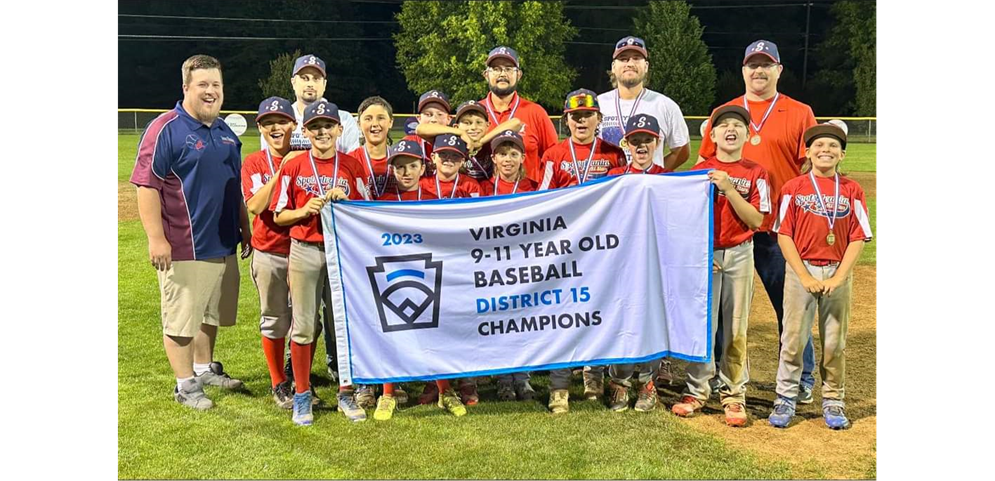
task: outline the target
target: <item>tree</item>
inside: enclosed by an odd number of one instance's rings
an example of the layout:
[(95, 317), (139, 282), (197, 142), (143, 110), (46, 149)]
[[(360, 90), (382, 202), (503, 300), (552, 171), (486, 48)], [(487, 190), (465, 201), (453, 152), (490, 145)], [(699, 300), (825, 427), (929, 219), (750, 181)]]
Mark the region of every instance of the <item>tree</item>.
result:
[(690, 14), (690, 5), (684, 1), (667, 1), (653, 0), (644, 8), (639, 9), (634, 20), (635, 34), (647, 42), (650, 64), (648, 83), (649, 88), (662, 92), (677, 103), (685, 115), (708, 115), (715, 96), (716, 72), (707, 46), (702, 39), (703, 28), (698, 18)]
[(577, 32), (563, 16), (562, 2), (519, 1), (511, 2), (484, 2), (470, 1), (452, 2), (428, 1), (424, 2), (405, 2), (396, 17), (400, 24), (400, 31), (394, 35), (397, 52), (396, 59), (411, 91), (417, 94), (433, 89), (443, 90), (455, 101), (482, 98), (487, 92), (487, 86), (481, 75), (489, 51), (500, 44), (519, 51), (523, 75), (517, 90), (529, 99), (550, 107), (560, 107), (577, 72), (564, 62), (564, 43), (575, 37)]
[(849, 40), (850, 53), (854, 60), (853, 76), (856, 89), (856, 114), (871, 116), (876, 114), (876, 3), (849, 1), (843, 1), (833, 6), (832, 11), (840, 22), (834, 30), (835, 35), (837, 30)]
[(273, 60), (269, 62), (270, 68), (269, 76), (261, 79), (258, 82), (261, 92), (261, 98), (267, 98), (273, 96), (278, 96), (291, 101), (295, 101), (295, 94), (292, 86), (290, 82), (290, 74), (293, 70), (295, 60), (302, 55), (301, 50), (298, 49), (291, 53), (285, 53), (278, 56)]

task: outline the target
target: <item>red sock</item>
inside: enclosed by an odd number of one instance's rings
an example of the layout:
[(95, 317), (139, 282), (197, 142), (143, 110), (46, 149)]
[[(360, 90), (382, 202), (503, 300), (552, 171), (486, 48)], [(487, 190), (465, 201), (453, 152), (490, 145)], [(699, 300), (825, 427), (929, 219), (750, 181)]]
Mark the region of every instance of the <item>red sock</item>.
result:
[(271, 379), (272, 387), (276, 387), (280, 383), (286, 381), (286, 377), (284, 372), (285, 338), (273, 339), (262, 336), (262, 345), (268, 368)]
[(298, 394), (310, 391), (309, 379), (311, 368), (311, 352), (313, 343), (309, 344), (301, 344), (291, 341), (291, 358), (295, 383), (296, 383), (296, 391)]
[(450, 384), (448, 380), (438, 380), (437, 379), (436, 384), (440, 392), (445, 392), (445, 391), (450, 389)]
[(393, 396), (394, 392), (394, 384), (392, 383), (387, 383), (383, 384), (383, 394), (389, 396)]

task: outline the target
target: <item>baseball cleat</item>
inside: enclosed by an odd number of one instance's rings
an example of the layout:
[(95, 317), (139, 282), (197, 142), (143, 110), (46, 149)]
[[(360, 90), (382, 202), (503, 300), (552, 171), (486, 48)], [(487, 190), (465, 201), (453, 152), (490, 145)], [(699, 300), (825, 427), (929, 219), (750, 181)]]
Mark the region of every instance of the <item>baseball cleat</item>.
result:
[(311, 392), (305, 392), (303, 393), (296, 393), (293, 397), (293, 414), (292, 419), (294, 423), (300, 426), (309, 426), (313, 423), (313, 419), (311, 399)]

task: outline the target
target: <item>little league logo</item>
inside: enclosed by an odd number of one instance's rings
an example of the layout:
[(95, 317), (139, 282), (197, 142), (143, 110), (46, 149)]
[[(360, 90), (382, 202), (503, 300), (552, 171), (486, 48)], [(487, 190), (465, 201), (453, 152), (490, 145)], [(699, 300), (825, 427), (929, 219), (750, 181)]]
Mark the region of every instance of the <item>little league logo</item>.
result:
[(795, 201), (797, 206), (801, 208), (804, 212), (823, 217), (830, 218), (823, 209), (822, 205), (824, 203), (827, 209), (831, 210), (835, 208), (836, 212), (835, 218), (845, 218), (851, 213), (850, 199), (844, 196), (839, 196), (838, 203), (833, 201), (833, 196), (824, 195), (821, 203), (814, 193), (809, 195), (797, 195)]
[(431, 253), (377, 257), (375, 266), (367, 266), (375, 303), (384, 333), (438, 327), (441, 297), (442, 273), (442, 261), (433, 262)]

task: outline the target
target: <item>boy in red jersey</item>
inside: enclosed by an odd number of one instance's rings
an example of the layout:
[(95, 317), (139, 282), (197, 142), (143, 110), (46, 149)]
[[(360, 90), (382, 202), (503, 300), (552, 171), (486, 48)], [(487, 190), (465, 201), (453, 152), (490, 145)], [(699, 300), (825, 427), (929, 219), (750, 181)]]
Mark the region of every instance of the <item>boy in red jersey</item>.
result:
[[(449, 126), (452, 120), (450, 103), (447, 95), (439, 90), (431, 90), (420, 95), (418, 106), (418, 129), (425, 125)], [(423, 161), (426, 165), (426, 176), (432, 175), (434, 168), (432, 157), (433, 147), (432, 143), (416, 133), (406, 135), (403, 139), (418, 143), (424, 154)]]
[(655, 174), (671, 172), (653, 162), (655, 149), (659, 146), (660, 137), (659, 123), (654, 116), (646, 114), (638, 114), (630, 117), (626, 124), (625, 133), (623, 137), (632, 162), (622, 167), (615, 167), (608, 171), (608, 176), (631, 174)]
[(489, 146), (495, 166), (495, 172), (491, 178), (481, 182), (482, 196), (505, 195), (535, 191), (537, 184), (526, 176), (524, 165), (525, 152), (524, 141), (518, 133), (512, 130), (506, 130), (492, 140)]
[(595, 92), (585, 89), (579, 89), (568, 94), (564, 106), (564, 111), (571, 136), (547, 150), (542, 158), (542, 170), (539, 190), (560, 188), (579, 184), (606, 176), (611, 169), (626, 165), (625, 153), (619, 148), (598, 138), (596, 132), (602, 117)]
[(481, 192), (480, 183), (466, 175), (461, 175), (463, 164), (468, 155), (466, 143), (458, 136), (450, 134), (436, 136), (431, 155), (435, 165), (435, 173), (428, 177), (423, 177), (421, 182), (424, 189), (428, 190), (433, 198), (444, 199), (471, 197), (478, 197)]
[(485, 108), (478, 101), (470, 100), (458, 105), (455, 116), (455, 125), (451, 126), (434, 123), (419, 124), (415, 132), (421, 137), (430, 140), (441, 134), (456, 134), (468, 144), (468, 157), (464, 164), (465, 174), (479, 182), (487, 180), (493, 175), (494, 165), (491, 156), (490, 140), (506, 130), (520, 131), (522, 123), (519, 119), (512, 118), (500, 124), (497, 129), (488, 130), (488, 122)]

